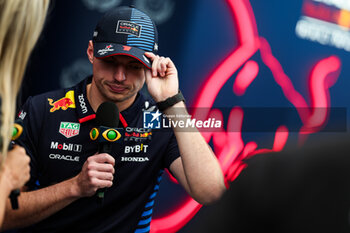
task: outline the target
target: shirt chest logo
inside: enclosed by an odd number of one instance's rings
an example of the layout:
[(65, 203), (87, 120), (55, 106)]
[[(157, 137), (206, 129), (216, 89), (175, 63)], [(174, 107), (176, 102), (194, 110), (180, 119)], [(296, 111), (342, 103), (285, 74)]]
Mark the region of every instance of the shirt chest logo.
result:
[(65, 122), (61, 122), (60, 124), (59, 133), (63, 135), (67, 138), (70, 138), (79, 135), (80, 127), (80, 123)]
[(151, 129), (139, 128), (126, 127), (125, 131), (124, 140), (125, 141), (129, 141), (142, 142), (148, 140), (148, 141), (152, 139), (152, 131)]
[(147, 153), (148, 147), (148, 145), (140, 144), (141, 145), (125, 146), (124, 149), (124, 153), (126, 154), (133, 153), (137, 154), (135, 153)]
[(70, 91), (69, 91), (64, 95), (66, 96), (54, 102), (53, 99), (48, 98), (49, 103), (52, 107), (50, 110), (50, 112), (54, 112), (59, 109), (66, 110), (69, 108), (75, 108), (74, 91), (72, 90)]

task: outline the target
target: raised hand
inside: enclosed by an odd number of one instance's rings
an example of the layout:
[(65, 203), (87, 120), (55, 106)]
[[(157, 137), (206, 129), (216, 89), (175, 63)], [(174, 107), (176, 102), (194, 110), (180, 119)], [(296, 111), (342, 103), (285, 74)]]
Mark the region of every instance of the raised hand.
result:
[(152, 70), (146, 70), (146, 82), (149, 92), (156, 102), (164, 101), (166, 99), (173, 96), (178, 93), (179, 86), (177, 69), (171, 59), (167, 57), (161, 57), (149, 52), (144, 53), (152, 62)]

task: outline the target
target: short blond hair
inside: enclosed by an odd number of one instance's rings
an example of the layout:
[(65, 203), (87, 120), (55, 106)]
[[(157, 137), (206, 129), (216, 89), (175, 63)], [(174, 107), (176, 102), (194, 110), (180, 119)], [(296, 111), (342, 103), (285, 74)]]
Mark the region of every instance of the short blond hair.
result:
[(43, 27), (49, 3), (49, 0), (0, 0), (0, 86), (1, 108), (1, 120), (0, 133), (2, 145), (1, 151), (0, 166), (6, 157), (8, 148), (11, 138), (16, 108), (16, 98), (21, 85), (27, 62)]

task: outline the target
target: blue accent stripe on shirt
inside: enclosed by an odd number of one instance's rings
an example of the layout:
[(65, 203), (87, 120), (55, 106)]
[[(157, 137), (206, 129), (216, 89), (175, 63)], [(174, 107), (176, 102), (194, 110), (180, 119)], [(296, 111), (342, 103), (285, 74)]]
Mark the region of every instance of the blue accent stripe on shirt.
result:
[(148, 201), (145, 207), (146, 208), (150, 207), (154, 205), (154, 200), (153, 200), (149, 202)]
[(150, 223), (152, 218), (153, 217), (150, 217), (144, 220), (140, 220), (138, 224), (139, 225), (145, 225)]
[(159, 189), (159, 184), (161, 180), (164, 169), (160, 170), (158, 174), (157, 181), (154, 187), (154, 192), (149, 196), (149, 200), (146, 204), (143, 212), (141, 216), (142, 217), (144, 218), (147, 217), (147, 219), (140, 220), (138, 223), (138, 227), (143, 227), (141, 228), (137, 228), (135, 231), (135, 233), (140, 233), (149, 232), (150, 230), (150, 225), (152, 217), (153, 211), (154, 199)]
[(149, 198), (150, 199), (152, 199), (156, 196), (157, 192), (154, 192), (154, 194), (153, 192)]
[(144, 217), (152, 214), (153, 212), (153, 208), (147, 211), (144, 211), (142, 215), (142, 217)]
[(154, 190), (157, 191), (159, 190), (159, 185), (157, 185), (159, 184), (155, 185)]
[(152, 229), (151, 228), (150, 226), (146, 226), (148, 227), (136, 229), (135, 232), (136, 233), (143, 233), (148, 232)]
[(151, 231), (150, 230), (150, 226), (146, 226), (148, 227), (136, 229), (135, 232), (136, 233), (143, 233)]

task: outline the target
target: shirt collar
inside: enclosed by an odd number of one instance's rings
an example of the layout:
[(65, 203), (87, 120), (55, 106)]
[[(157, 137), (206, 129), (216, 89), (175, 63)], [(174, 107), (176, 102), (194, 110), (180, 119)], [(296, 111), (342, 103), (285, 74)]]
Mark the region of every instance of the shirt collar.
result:
[(126, 109), (121, 112), (122, 115), (127, 122), (131, 122), (134, 117), (141, 111), (143, 106), (144, 100), (143, 96), (139, 93), (137, 93), (137, 95), (133, 104)]
[(94, 119), (96, 116), (87, 98), (86, 86), (92, 81), (92, 76), (89, 76), (78, 84), (75, 88), (75, 95), (76, 109), (80, 124), (81, 123)]

